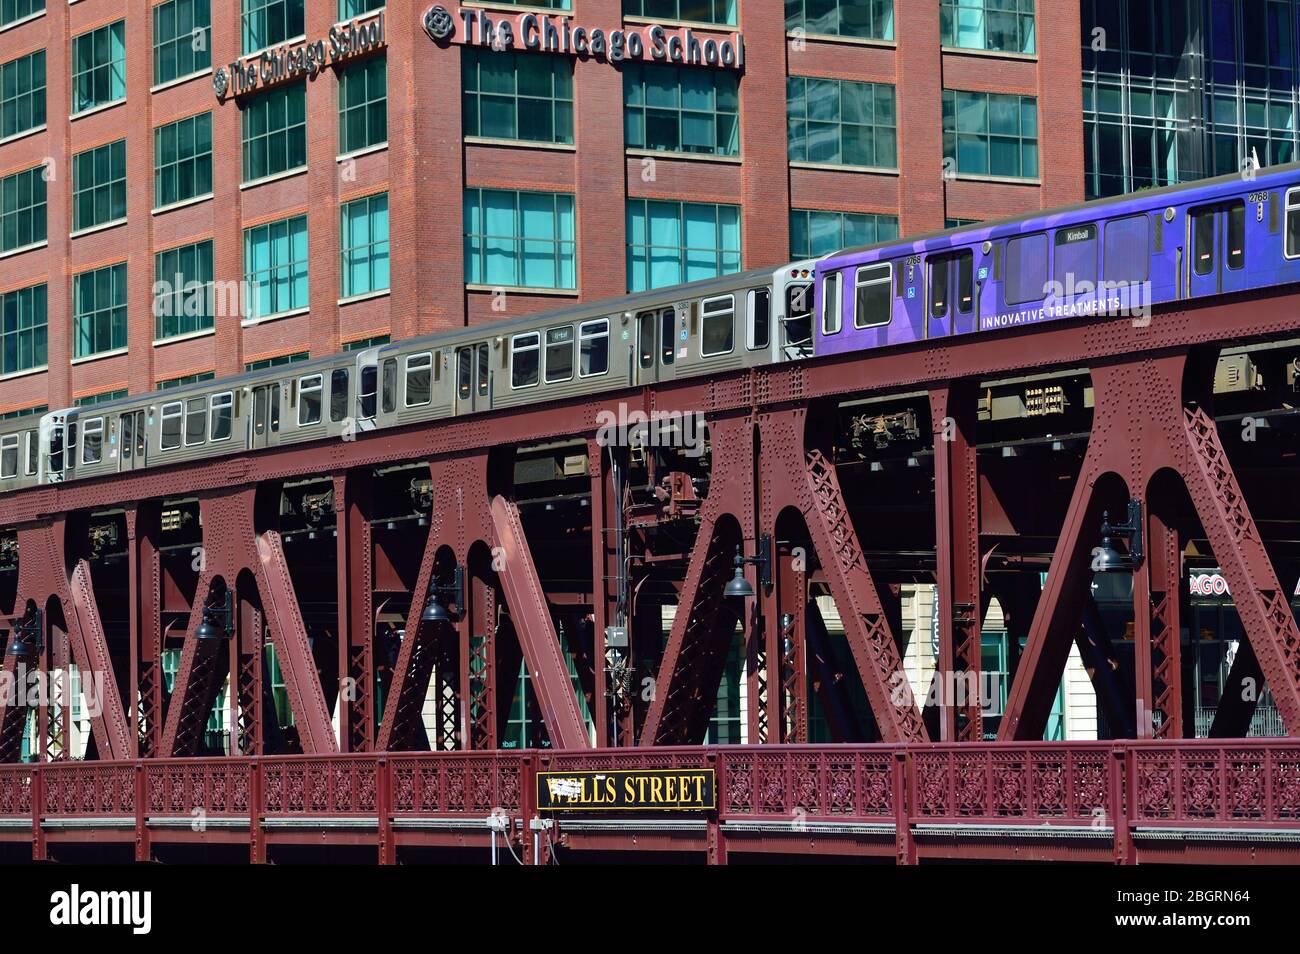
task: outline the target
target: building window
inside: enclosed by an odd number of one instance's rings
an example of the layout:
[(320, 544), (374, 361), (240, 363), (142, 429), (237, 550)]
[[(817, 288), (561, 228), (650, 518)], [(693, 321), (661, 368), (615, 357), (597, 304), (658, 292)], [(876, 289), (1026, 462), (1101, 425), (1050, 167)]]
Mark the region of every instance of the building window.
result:
[(212, 370), (158, 381), (157, 390), (168, 390), (215, 379), (215, 374)]
[(465, 136), (569, 144), (573, 144), (573, 63), (565, 57), (500, 52), (464, 47), (462, 51), (463, 119)]
[(249, 101), (242, 109), (243, 181), (249, 182), (304, 166), (306, 161), (305, 81), (286, 85), (263, 94)]
[(269, 358), (261, 359), (246, 363), (245, 368), (246, 372), (254, 371), (283, 366), (308, 360), (310, 356), (309, 352), (303, 352), (276, 356)]
[(155, 257), (154, 294), (155, 336), (159, 340), (209, 329), (214, 326), (214, 306), (212, 290), (213, 272), (213, 244), (211, 239), (157, 253)]
[(738, 80), (734, 73), (675, 66), (626, 64), (623, 70), (625, 136), (627, 147), (667, 151), (733, 156), (739, 153)]
[(950, 229), (961, 228), (967, 226), (979, 224), (981, 220), (975, 219), (946, 217), (944, 229)]
[(242, 0), (242, 25), (243, 51), (244, 55), (302, 36), (305, 30), (304, 0)]
[(46, 121), (46, 55), (44, 50), (39, 50), (0, 65), (0, 139), (7, 138), (44, 125)]
[(34, 15), (45, 9), (45, 0), (0, 0), (0, 27)]
[(43, 165), (0, 179), (0, 252), (7, 252), (46, 241), (47, 231), (46, 179)]
[(244, 233), (244, 274), (249, 291), (246, 296), (249, 312), (246, 319), (255, 320), (308, 307), (308, 239), (306, 214), (246, 229)]
[(155, 187), (154, 206), (158, 208), (212, 193), (212, 158), (211, 113), (203, 113), (156, 128), (154, 140)]
[(359, 339), (344, 343), (343, 347), (343, 351), (357, 351), (390, 343), (391, 339), (391, 335), (383, 334)]
[(0, 374), (7, 375), (47, 365), (47, 285), (41, 284), (0, 294)]
[(943, 91), (944, 157), (954, 161), (958, 174), (1026, 178), (1036, 178), (1038, 174), (1037, 105), (1035, 97), (950, 90)]
[(341, 208), (341, 237), (342, 293), (345, 298), (382, 290), (389, 288), (389, 236), (388, 193), (381, 193), (344, 203)]
[(210, 0), (168, 0), (153, 7), (153, 83), (161, 84), (205, 70), (211, 66), (210, 40), (211, 36)]
[(627, 285), (629, 291), (634, 292), (738, 272), (741, 260), (740, 211), (739, 206), (637, 199), (627, 202), (626, 225), (628, 239), (627, 262)]
[(387, 142), (386, 79), (386, 58), (378, 57), (342, 70), (339, 77), (339, 98), (340, 108), (339, 131), (339, 153), (349, 153)]
[(468, 284), (539, 288), (576, 289), (576, 254), (574, 196), (569, 194), (523, 192), (467, 188), (464, 195), (465, 248), (465, 279)]
[(122, 139), (73, 156), (73, 232), (125, 219), (126, 213), (126, 142)]
[(894, 87), (890, 85), (795, 76), (787, 77), (787, 96), (790, 161), (894, 169), (897, 165), (897, 137)]
[(72, 41), (73, 95), (72, 110), (74, 114), (123, 99), (126, 95), (125, 82), (125, 21), (121, 20), (75, 37)]
[(894, 0), (785, 0), (787, 32), (803, 31), (810, 35), (840, 36), (861, 39), (894, 40)]
[(896, 216), (887, 215), (811, 210), (792, 209), (790, 215), (790, 236), (791, 254), (793, 258), (807, 258), (819, 256), (842, 249), (897, 239), (899, 235), (899, 222)]
[(1030, 54), (1035, 53), (1035, 31), (1034, 0), (941, 0), (941, 43), (945, 46), (981, 50)]
[(384, 7), (386, 0), (339, 0), (338, 7), (338, 21), (343, 22)]
[(74, 275), (73, 293), (74, 359), (125, 348), (127, 344), (127, 267), (125, 262)]
[(10, 420), (25, 417), (44, 414), (48, 412), (48, 405), (45, 404), (18, 409), (0, 414), (0, 420)]
[(117, 389), (79, 397), (74, 399), (74, 407), (88, 407), (121, 399), (127, 397), (128, 389)]
[(731, 26), (736, 26), (737, 0), (623, 0), (622, 7), (624, 16), (668, 20), (708, 23)]

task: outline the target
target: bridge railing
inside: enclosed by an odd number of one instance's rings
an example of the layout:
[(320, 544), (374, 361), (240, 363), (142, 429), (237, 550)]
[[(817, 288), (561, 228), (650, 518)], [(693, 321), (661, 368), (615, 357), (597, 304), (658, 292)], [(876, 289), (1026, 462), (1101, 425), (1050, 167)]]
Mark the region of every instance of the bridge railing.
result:
[(1300, 739), (886, 745), (713, 746), (572, 751), (436, 752), (141, 760), (134, 762), (68, 762), (0, 765), (0, 824), (97, 819), (166, 819), (197, 815), (248, 819), (380, 817), (381, 822), (426, 817), (477, 821), (502, 812), (517, 818), (532, 814), (537, 772), (702, 767), (716, 770), (717, 822), (793, 818), (897, 825), (1013, 825), (1118, 827), (1300, 828)]

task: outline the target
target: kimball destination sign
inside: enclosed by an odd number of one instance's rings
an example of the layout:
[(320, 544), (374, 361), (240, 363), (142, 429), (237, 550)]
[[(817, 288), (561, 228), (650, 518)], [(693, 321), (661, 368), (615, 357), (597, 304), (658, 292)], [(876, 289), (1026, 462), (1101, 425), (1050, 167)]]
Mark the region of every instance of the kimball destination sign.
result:
[(270, 48), (216, 69), (212, 79), (214, 91), (220, 100), (228, 95), (241, 96), (256, 90), (303, 77), (314, 77), (328, 66), (337, 65), (385, 46), (386, 40), (384, 10), (370, 19), (361, 18), (332, 26), (325, 37), (311, 42), (302, 40)]
[(707, 811), (716, 807), (714, 770), (709, 768), (682, 768), (674, 769), (612, 771), (540, 772), (537, 776), (537, 808), (541, 811)]
[(570, 17), (533, 13), (497, 16), (478, 8), (455, 8), (435, 4), (427, 10), (423, 19), (424, 31), (437, 44), (455, 43), (504, 51), (528, 51), (569, 55), (612, 63), (626, 61), (651, 62), (741, 70), (744, 66), (744, 42), (742, 33), (702, 35), (687, 27), (670, 27), (652, 23), (625, 28), (607, 29), (582, 24)]

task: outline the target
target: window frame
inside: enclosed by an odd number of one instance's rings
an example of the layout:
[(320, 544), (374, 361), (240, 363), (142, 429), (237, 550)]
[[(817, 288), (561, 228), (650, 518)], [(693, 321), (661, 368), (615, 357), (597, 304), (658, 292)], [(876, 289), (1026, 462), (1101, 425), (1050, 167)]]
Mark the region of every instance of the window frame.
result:
[[(159, 413), (159, 451), (164, 452), (177, 450), (183, 448), (184, 432), (184, 412), (185, 402), (180, 400), (161, 403)], [(171, 446), (166, 445), (168, 421), (176, 420), (177, 431), (175, 444)]]
[[(207, 444), (207, 420), (209, 408), (209, 403), (202, 395), (184, 400), (185, 409), (183, 425), (183, 441), (186, 448)], [(200, 435), (197, 439), (191, 440), (191, 422), (196, 416), (200, 422), (201, 428)], [(198, 406), (197, 410), (193, 407), (196, 403)]]
[[(424, 351), (404, 356), (403, 364), (402, 385), (402, 402), (405, 408), (429, 406), (432, 402), (433, 364), (433, 356), (432, 351)], [(417, 373), (422, 370), (427, 371), (429, 378), (429, 396), (426, 400), (414, 403), (410, 401), (410, 381), (413, 363), (420, 362), (414, 369)]]
[[(510, 339), (509, 364), (511, 390), (525, 390), (539, 385), (542, 377), (542, 357), (540, 353), (541, 341), (541, 335), (539, 331), (531, 331), (512, 335)], [(539, 352), (537, 356), (537, 365), (534, 371), (534, 379), (529, 383), (516, 385), (515, 364), (516, 355), (531, 351)], [(531, 345), (520, 346), (519, 341), (532, 337), (536, 342)]]
[[(542, 379), (544, 384), (556, 384), (574, 380), (577, 355), (576, 349), (577, 339), (573, 324), (565, 324), (545, 329), (544, 338), (543, 368)], [(564, 349), (567, 345), (569, 367), (567, 376), (551, 378), (551, 355), (552, 349)], [(550, 340), (553, 333), (568, 331), (568, 340), (555, 343)]]
[[(1042, 302), (1047, 298), (1046, 285), (1052, 274), (1051, 264), (1052, 240), (1047, 230), (1008, 237), (1003, 253), (1004, 261), (1002, 299), (1009, 306), (1023, 305), (1032, 302)], [(1046, 253), (1043, 257), (1042, 282), (1039, 291), (1035, 296), (1020, 300), (1012, 300), (1008, 294), (1010, 271), (1010, 250), (1013, 242), (1019, 243), (1039, 238), (1043, 239)]]
[[(302, 427), (323, 423), (325, 411), (324, 375), (321, 371), (297, 377), (297, 426)], [(309, 391), (318, 395), (317, 413), (314, 420), (304, 420), (304, 410), (307, 405), (306, 396)], [(315, 384), (308, 384), (314, 380)]]
[[(21, 468), (20, 437), (19, 433), (0, 435), (0, 480), (14, 479), (18, 477)], [(6, 473), (5, 455), (11, 451), (13, 455), (13, 473)]]
[[(609, 373), (610, 341), (610, 319), (605, 317), (580, 322), (578, 326), (577, 371), (579, 378), (599, 377)], [(598, 372), (582, 372), (582, 361), (583, 347), (586, 341), (604, 340), (604, 369)], [(596, 333), (589, 333), (588, 329), (595, 326), (600, 326), (601, 330)]]
[[(822, 278), (822, 314), (817, 317), (822, 336), (827, 337), (840, 333), (843, 328), (843, 273), (841, 269), (835, 269), (825, 273)], [(832, 297), (829, 293), (829, 284), (834, 282), (834, 308), (830, 308)], [(834, 316), (834, 327), (831, 328), (827, 319)]]
[[(772, 294), (769, 286), (748, 289), (746, 293), (746, 307), (745, 311), (746, 323), (746, 351), (760, 351), (769, 349), (771, 345), (772, 333)], [(765, 295), (767, 300), (763, 325), (763, 338), (761, 343), (755, 333), (759, 327), (756, 321), (756, 304), (760, 295)]]
[[(735, 321), (737, 311), (734, 292), (702, 299), (698, 304), (700, 320), (699, 325), (699, 357), (704, 358), (717, 357), (733, 353), (736, 347)], [(710, 319), (716, 319), (725, 314), (728, 315), (730, 331), (728, 348), (723, 351), (705, 352), (705, 343), (708, 337), (706, 333), (706, 325)], [(724, 301), (728, 303), (728, 307), (710, 314), (706, 310), (709, 305)]]
[[(234, 398), (233, 391), (229, 390), (210, 395), (208, 402), (209, 417), (208, 428), (208, 440), (212, 443), (217, 443), (232, 439), (233, 433), (234, 411)], [(216, 437), (217, 431), (216, 424), (218, 412), (223, 409), (228, 411), (228, 433), (223, 437)]]
[[(854, 310), (853, 323), (856, 330), (885, 327), (892, 323), (893, 313), (893, 293), (894, 263), (890, 261), (878, 261), (856, 267), (854, 274)], [(884, 321), (867, 323), (860, 322), (861, 308), (861, 288), (870, 287), (885, 283), (889, 302), (887, 317)], [(884, 278), (873, 278), (863, 281), (863, 273), (872, 270), (878, 270), (884, 268)]]

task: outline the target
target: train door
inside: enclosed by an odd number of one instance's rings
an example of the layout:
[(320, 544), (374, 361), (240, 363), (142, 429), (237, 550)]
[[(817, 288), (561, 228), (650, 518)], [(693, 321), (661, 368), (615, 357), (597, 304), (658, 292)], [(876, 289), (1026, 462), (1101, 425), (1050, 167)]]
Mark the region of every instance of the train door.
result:
[(814, 295), (812, 282), (794, 282), (785, 287), (785, 312), (780, 322), (781, 334), (781, 344), (785, 359), (793, 360), (812, 356), (814, 349), (812, 321), (814, 305)]
[(637, 335), (635, 378), (637, 384), (645, 384), (674, 379), (678, 354), (685, 348), (686, 322), (679, 319), (678, 310), (673, 307), (665, 307), (638, 313), (636, 321)]
[(956, 333), (966, 333), (973, 330), (974, 316), (978, 312), (973, 271), (973, 254), (969, 249), (956, 252), (929, 256), (927, 263), (927, 303), (926, 337), (941, 337)]
[(481, 343), (456, 348), (455, 365), (455, 411), (456, 415), (488, 410), (490, 406), (490, 366), (489, 349), (487, 343)]
[(252, 413), (249, 420), (249, 437), (248, 446), (253, 449), (275, 446), (278, 442), (278, 437), (280, 426), (280, 410), (281, 388), (279, 383), (254, 387), (252, 397)]
[(1190, 297), (1209, 295), (1242, 289), (1246, 284), (1245, 261), (1246, 230), (1244, 201), (1237, 200), (1192, 209), (1188, 217), (1188, 246), (1191, 250), (1187, 263), (1187, 286)]
[(147, 440), (146, 412), (142, 409), (122, 413), (119, 417), (117, 436), (120, 445), (118, 450), (119, 470), (126, 471), (144, 468), (147, 464), (146, 456)]

